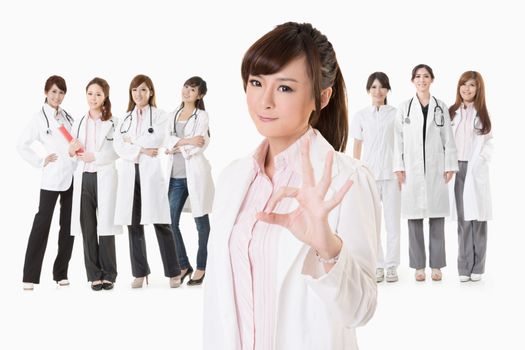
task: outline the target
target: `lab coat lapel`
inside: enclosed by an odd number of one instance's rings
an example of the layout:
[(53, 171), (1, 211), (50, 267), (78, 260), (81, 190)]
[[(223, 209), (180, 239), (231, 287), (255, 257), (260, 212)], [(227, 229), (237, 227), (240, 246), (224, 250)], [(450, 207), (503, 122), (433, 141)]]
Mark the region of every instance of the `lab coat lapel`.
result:
[[(303, 258), (310, 247), (300, 241), (290, 232), (286, 229), (282, 228), (280, 233), (279, 242), (277, 270), (277, 282), (278, 290), (280, 290), (286, 278), (286, 276), (297, 259)], [(319, 131), (314, 130), (316, 136), (310, 139), (310, 155), (316, 183), (320, 180), (323, 175), (327, 152), (334, 149), (322, 136)], [(337, 162), (334, 156), (334, 161), (332, 167), (332, 179), (338, 174), (339, 170)], [(331, 187), (327, 193), (326, 199), (332, 198), (334, 192)], [(289, 212), (294, 211), (298, 204), (295, 203)]]
[(99, 132), (96, 133), (96, 151), (100, 151), (101, 148), (104, 140), (110, 131), (113, 125), (111, 121), (107, 120), (108, 121), (102, 121), (101, 125), (99, 129)]
[(452, 120), (451, 124), (453, 135), (456, 133), (458, 126), (462, 119), (461, 110), (460, 112), (461, 106), (456, 110), (454, 119)]
[(436, 107), (436, 102), (433, 96), (431, 94), (428, 106), (428, 111), (427, 115), (426, 128), (427, 135), (428, 135), (428, 131), (432, 124), (433, 126), (434, 124), (434, 118), (435, 116), (434, 111)]

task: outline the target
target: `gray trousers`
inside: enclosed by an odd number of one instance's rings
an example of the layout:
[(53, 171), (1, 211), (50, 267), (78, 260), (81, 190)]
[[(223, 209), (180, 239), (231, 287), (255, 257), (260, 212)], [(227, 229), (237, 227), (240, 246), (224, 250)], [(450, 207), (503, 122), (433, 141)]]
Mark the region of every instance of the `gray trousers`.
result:
[[(429, 264), (431, 268), (441, 268), (446, 266), (445, 242), (444, 231), (444, 218), (429, 218)], [(423, 219), (408, 219), (409, 243), (409, 263), (411, 268), (418, 269), (422, 269), (426, 267), (426, 260), (424, 236)]]
[(468, 161), (459, 161), (459, 171), (456, 175), (455, 180), (455, 193), (458, 221), (458, 269), (459, 275), (469, 276), (473, 273), (478, 274), (484, 273), (485, 267), (486, 250), (487, 244), (487, 222), (474, 220), (468, 221), (464, 221), (464, 209), (463, 196), (465, 179), (468, 165)]
[(88, 281), (106, 280), (111, 282), (115, 282), (117, 274), (117, 269), (115, 245), (115, 236), (102, 236), (98, 237), (97, 230), (97, 173), (92, 173), (84, 172), (82, 177), (80, 219), (83, 241), (84, 258)]

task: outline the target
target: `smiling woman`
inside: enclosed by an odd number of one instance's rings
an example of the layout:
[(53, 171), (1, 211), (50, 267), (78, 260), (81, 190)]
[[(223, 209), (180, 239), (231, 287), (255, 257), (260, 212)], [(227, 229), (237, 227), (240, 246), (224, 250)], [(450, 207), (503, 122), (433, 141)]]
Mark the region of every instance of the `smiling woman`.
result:
[(375, 312), (376, 300), (375, 266), (377, 237), (380, 223), (378, 200), (373, 178), (366, 168), (350, 158), (333, 150), (344, 150), (348, 133), (345, 87), (333, 47), (326, 37), (310, 25), (289, 22), (278, 26), (254, 43), (245, 55), (241, 68), (249, 112), (257, 129), (264, 139), (252, 156), (235, 162), (224, 170), (219, 180), (211, 226), (207, 280), (205, 287), (205, 310), (204, 349), (357, 349), (354, 328), (365, 324)]

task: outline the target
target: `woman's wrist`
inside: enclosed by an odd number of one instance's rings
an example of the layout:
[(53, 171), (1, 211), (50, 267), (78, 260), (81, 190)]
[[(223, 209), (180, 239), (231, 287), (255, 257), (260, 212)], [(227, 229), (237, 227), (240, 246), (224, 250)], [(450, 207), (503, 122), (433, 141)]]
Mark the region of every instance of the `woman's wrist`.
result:
[[(326, 263), (334, 263), (336, 262), (342, 248), (342, 241), (338, 235), (332, 233), (330, 237), (327, 241), (325, 246), (319, 249), (315, 249), (317, 255), (320, 261)], [(332, 262), (332, 260), (336, 260), (334, 261)]]

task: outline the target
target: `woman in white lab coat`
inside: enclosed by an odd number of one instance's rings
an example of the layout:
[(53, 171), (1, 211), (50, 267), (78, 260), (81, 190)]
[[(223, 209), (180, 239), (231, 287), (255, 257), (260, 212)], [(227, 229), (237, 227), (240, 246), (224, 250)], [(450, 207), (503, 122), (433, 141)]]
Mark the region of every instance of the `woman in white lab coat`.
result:
[(391, 89), (388, 76), (382, 72), (374, 72), (369, 77), (365, 88), (372, 98), (372, 105), (358, 111), (354, 117), (350, 126), (350, 134), (354, 139), (353, 156), (357, 159), (361, 159), (361, 153), (363, 149), (363, 161), (373, 173), (379, 192), (383, 207), (387, 238), (386, 243), (386, 256), (383, 252), (381, 239), (378, 240), (378, 257), (376, 273), (376, 282), (382, 282), (385, 278), (384, 271), (386, 267), (386, 282), (398, 282), (397, 268), (400, 262), (400, 215), (401, 197), (400, 188), (392, 169), (392, 161), (394, 145), (394, 131), (396, 108), (387, 104), (387, 94)]
[(117, 267), (115, 245), (115, 235), (122, 232), (122, 226), (114, 224), (115, 203), (117, 184), (117, 177), (115, 161), (118, 157), (114, 150), (113, 145), (115, 126), (117, 122), (112, 116), (109, 94), (109, 84), (103, 79), (98, 77), (91, 80), (86, 87), (86, 95), (89, 108), (88, 113), (74, 123), (73, 130), (74, 143), (70, 155), (78, 160), (74, 178), (72, 235), (76, 235), (81, 233), (83, 238), (84, 259), (88, 281), (91, 281), (91, 288), (96, 291), (112, 289), (117, 275)]
[(157, 157), (159, 148), (163, 147), (167, 129), (168, 119), (166, 113), (156, 108), (155, 93), (154, 87), (150, 78), (144, 75), (138, 75), (130, 82), (128, 111), (117, 126), (114, 136), (114, 147), (121, 160), (117, 167), (118, 171), (118, 182), (115, 215), (115, 224), (128, 226), (130, 246), (130, 255), (134, 280), (132, 284), (132, 288), (140, 288), (147, 282), (150, 269), (148, 264), (144, 231), (144, 225), (153, 224), (159, 245), (165, 276), (169, 278), (170, 287), (175, 288), (180, 286), (180, 269), (177, 258), (174, 238), (170, 225), (170, 215), (166, 181), (161, 168), (161, 160)]
[[(169, 156), (167, 171), (169, 180), (169, 194), (172, 228), (175, 238), (178, 258), (181, 269), (181, 284), (187, 276), (191, 277), (187, 285), (201, 285), (204, 278), (207, 258), (207, 245), (210, 228), (208, 215), (211, 211), (214, 190), (210, 164), (203, 153), (209, 143), (208, 115), (205, 108), (203, 99), (207, 91), (206, 82), (201, 78), (196, 76), (188, 79), (183, 85), (182, 92), (182, 102), (178, 109), (171, 114), (169, 120), (169, 135), (166, 142), (166, 152)], [(192, 277), (193, 269), (189, 262), (179, 224), (181, 213), (185, 204), (189, 206), (195, 221), (198, 234), (198, 248), (196, 270)]]
[(492, 219), (492, 204), (489, 177), (489, 165), (493, 150), (493, 140), (491, 122), (486, 105), (484, 82), (480, 73), (473, 71), (467, 71), (461, 75), (457, 86), (456, 101), (449, 109), (452, 120), (452, 128), (458, 150), (459, 170), (453, 182), (449, 185), (452, 211), (452, 217), (458, 221), (458, 269), (460, 281), (479, 281), (484, 273), (487, 241), (487, 221)]
[[(34, 116), (21, 134), (18, 142), (17, 149), (23, 159), (35, 167), (42, 169), (42, 178), (38, 211), (34, 219), (26, 251), (23, 276), (23, 289), (28, 290), (33, 290), (35, 284), (39, 284), (43, 260), (56, 201), (60, 196), (60, 228), (58, 240), (58, 251), (53, 267), (53, 278), (60, 286), (69, 285), (68, 276), (68, 265), (72, 253), (74, 238), (70, 234), (72, 202), (74, 161), (68, 154), (69, 143), (59, 129), (70, 132), (74, 119), (64, 110), (60, 106), (67, 91), (65, 80), (59, 76), (53, 75), (47, 79), (44, 89), (46, 98), (43, 106)], [(34, 151), (31, 146), (35, 142), (39, 142), (44, 148), (47, 155), (43, 157)]]
[(258, 131), (264, 136), (264, 140), (252, 156), (234, 162), (224, 170), (219, 181), (212, 215), (208, 265), (204, 294), (204, 349), (318, 349), (347, 350), (357, 349), (355, 328), (366, 324), (375, 311), (377, 291), (375, 276), (377, 238), (380, 225), (380, 206), (373, 175), (358, 162), (333, 150), (344, 151), (348, 134), (346, 93), (344, 81), (332, 46), (325, 36), (310, 25), (289, 22), (278, 26), (253, 44), (244, 57), (241, 70), (250, 114)]
[(431, 95), (429, 90), (434, 78), (433, 70), (428, 65), (418, 64), (412, 71), (412, 81), (416, 88), (416, 96), (402, 103), (397, 111), (393, 166), (402, 190), (401, 214), (408, 219), (410, 267), (416, 270), (415, 275), (416, 281), (424, 281), (426, 277), (425, 273), (426, 259), (423, 229), (423, 218), (429, 218), (429, 264), (432, 269), (431, 280), (438, 281), (442, 279), (441, 267), (446, 266), (444, 227), (444, 217), (449, 215), (449, 205), (447, 184), (458, 169), (456, 150), (450, 124), (450, 119), (447, 106), (441, 101)]

